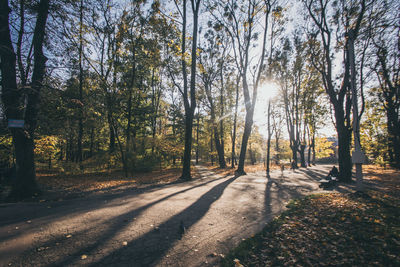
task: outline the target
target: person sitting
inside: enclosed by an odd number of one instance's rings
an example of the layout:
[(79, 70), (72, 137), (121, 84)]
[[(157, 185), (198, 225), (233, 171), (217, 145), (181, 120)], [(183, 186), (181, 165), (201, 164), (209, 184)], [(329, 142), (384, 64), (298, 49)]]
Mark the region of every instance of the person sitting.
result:
[(325, 188), (335, 185), (337, 181), (338, 175), (339, 177), (339, 172), (335, 165), (333, 167), (326, 177), (327, 178), (323, 178), (325, 179), (320, 180), (320, 187)]
[(337, 166), (333, 166), (333, 167), (329, 173), (328, 176), (334, 177), (337, 178), (339, 174), (339, 172), (337, 168), (335, 167)]

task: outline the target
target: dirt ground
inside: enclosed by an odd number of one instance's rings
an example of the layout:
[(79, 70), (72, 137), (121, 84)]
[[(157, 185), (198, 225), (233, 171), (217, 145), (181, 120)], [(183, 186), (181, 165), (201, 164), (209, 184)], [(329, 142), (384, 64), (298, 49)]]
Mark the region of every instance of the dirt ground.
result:
[[(195, 179), (191, 182), (140, 186), (115, 186), (112, 190), (88, 192), (69, 199), (41, 199), (44, 201), (7, 204), (0, 204), (0, 266), (215, 266), (224, 255), (242, 240), (258, 232), (275, 216), (282, 212), (288, 200), (320, 191), (318, 180), (325, 176), (331, 166), (321, 165), (306, 169), (281, 171), (275, 170), (271, 173), (271, 178), (267, 179), (263, 171), (238, 177), (228, 174), (218, 174), (205, 167), (198, 166)], [(337, 187), (341, 191), (352, 190), (351, 185), (346, 187)]]

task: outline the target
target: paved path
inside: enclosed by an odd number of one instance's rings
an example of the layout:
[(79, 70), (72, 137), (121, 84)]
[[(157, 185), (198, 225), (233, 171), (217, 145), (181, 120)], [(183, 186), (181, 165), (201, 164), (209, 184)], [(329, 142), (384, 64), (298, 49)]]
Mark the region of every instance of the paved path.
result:
[[(143, 189), (130, 189), (125, 192), (57, 202), (5, 204), (0, 205), (0, 266), (52, 266), (213, 266), (217, 264), (220, 254), (225, 254), (242, 240), (260, 231), (268, 221), (283, 210), (288, 200), (302, 196), (319, 190), (317, 181), (329, 171), (329, 166), (320, 166), (296, 171), (274, 171), (268, 180), (262, 172), (239, 177), (230, 176), (224, 177), (215, 174), (202, 167), (198, 167), (202, 178), (190, 182), (150, 187)], [(180, 224), (187, 230), (181, 234)]]

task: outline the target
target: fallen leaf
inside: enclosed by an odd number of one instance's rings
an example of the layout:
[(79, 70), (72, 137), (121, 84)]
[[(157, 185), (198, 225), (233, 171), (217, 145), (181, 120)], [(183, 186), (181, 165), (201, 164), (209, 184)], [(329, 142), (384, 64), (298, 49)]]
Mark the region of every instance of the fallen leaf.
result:
[(240, 260), (236, 259), (234, 259), (233, 262), (235, 263), (235, 267), (244, 267), (240, 262)]

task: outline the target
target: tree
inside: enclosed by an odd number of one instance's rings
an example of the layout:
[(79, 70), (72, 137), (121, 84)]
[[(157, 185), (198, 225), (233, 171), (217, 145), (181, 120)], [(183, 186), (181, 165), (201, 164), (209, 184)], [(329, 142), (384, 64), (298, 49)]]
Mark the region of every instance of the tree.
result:
[[(222, 117), (223, 119), (223, 108), (224, 104), (223, 97), (223, 85), (220, 89), (220, 104), (221, 111), (217, 122), (217, 110), (215, 98), (216, 93), (213, 89), (215, 81), (219, 75), (222, 83), (223, 83), (223, 64), (217, 61), (223, 61), (223, 56), (225, 55), (219, 53), (218, 49), (220, 45), (219, 40), (212, 29), (210, 29), (206, 32), (205, 37), (207, 40), (207, 47), (201, 48), (202, 51), (200, 59), (200, 73), (203, 83), (208, 106), (209, 107), (214, 141), (218, 156), (218, 160), (220, 168), (225, 168), (226, 166), (224, 151), (223, 129)], [(218, 129), (218, 120), (220, 123)], [(219, 66), (216, 69), (215, 66)]]
[[(399, 46), (400, 36), (399, 24), (398, 19), (389, 20), (394, 17), (390, 14), (387, 13), (388, 21), (382, 25), (387, 25), (386, 27), (382, 27), (381, 31), (376, 33), (374, 40), (375, 54), (377, 61), (376, 65), (374, 69), (379, 82), (379, 87), (380, 89), (377, 94), (381, 102), (386, 113), (388, 140), (388, 150), (390, 165), (400, 170), (400, 66), (400, 50)], [(389, 10), (391, 9), (385, 6), (384, 10)], [(396, 12), (394, 16), (399, 16)]]
[[(10, 28), (9, 18), (10, 8), (7, 0), (0, 0), (0, 50), (2, 86), (2, 99), (5, 110), (5, 114), (9, 122), (14, 119), (24, 120), (24, 128), (10, 128), (13, 139), (16, 157), (16, 179), (13, 184), (11, 197), (19, 199), (31, 196), (39, 191), (36, 184), (36, 179), (34, 157), (34, 138), (40, 101), (40, 93), (43, 83), (45, 75), (46, 57), (43, 52), (46, 26), (49, 9), (49, 0), (41, 0), (37, 8), (36, 23), (33, 32), (32, 40), (33, 54), (33, 70), (31, 80), (29, 87), (22, 88), (18, 86), (16, 64), (16, 56), (12, 42), (12, 32)], [(20, 15), (21, 23), (20, 36), (25, 31), (24, 26), (24, 17)], [(25, 13), (22, 6), (21, 14)], [(28, 78), (25, 75), (22, 82)], [(21, 62), (20, 57), (17, 61)], [(22, 44), (18, 42), (19, 46)]]
[(192, 136), (194, 114), (196, 107), (196, 77), (197, 47), (198, 25), (198, 19), (201, 0), (190, 0), (192, 9), (193, 21), (192, 37), (190, 79), (190, 89), (188, 83), (186, 51), (186, 36), (187, 14), (186, 6), (187, 4), (187, 0), (183, 0), (182, 5), (182, 10), (180, 9), (177, 1), (175, 0), (174, 2), (182, 18), (182, 34), (180, 52), (180, 59), (183, 84), (183, 88), (179, 85), (175, 79), (170, 75), (175, 85), (181, 93), (184, 105), (185, 115), (185, 146), (183, 160), (182, 174), (180, 178), (182, 180), (191, 180), (191, 175), (190, 168), (191, 164)]
[[(356, 40), (359, 34), (359, 30), (368, 6), (365, 0), (362, 1), (360, 6), (357, 2), (343, 0), (338, 2), (336, 1), (330, 4), (329, 1), (303, 0), (304, 5), (313, 24), (313, 28), (309, 32), (309, 47), (312, 54), (312, 63), (319, 72), (322, 78), (325, 90), (328, 95), (334, 110), (335, 120), (335, 125), (338, 137), (339, 171), (340, 172), (339, 179), (346, 182), (351, 181), (351, 175), (352, 164), (350, 155), (351, 135), (352, 131), (351, 114), (351, 106), (352, 102), (350, 90), (352, 84), (351, 80), (355, 75), (351, 69), (351, 61), (355, 59), (349, 54), (349, 48)], [(334, 52), (335, 47), (343, 51), (344, 61), (341, 76), (341, 84), (338, 88), (335, 82), (333, 70), (333, 63), (336, 54)], [(335, 31), (341, 31), (335, 34), (338, 38), (335, 40), (334, 35)]]
[[(234, 53), (237, 70), (241, 77), (242, 87), (246, 111), (245, 124), (241, 145), (238, 167), (236, 173), (240, 175), (245, 174), (244, 170), (245, 158), (249, 139), (252, 131), (254, 110), (257, 97), (257, 90), (261, 80), (261, 76), (266, 67), (264, 63), (265, 59), (270, 16), (272, 8), (275, 4), (275, 1), (264, 0), (263, 2), (250, 0), (248, 1), (229, 1), (218, 6), (211, 6), (213, 16), (217, 23), (227, 31), (231, 39)], [(253, 67), (250, 57), (252, 48), (254, 48), (253, 44), (258, 38), (259, 33), (256, 30), (256, 24), (258, 27), (258, 20), (263, 18), (263, 23), (261, 23), (262, 32), (261, 51), (259, 51), (259, 59)], [(254, 70), (253, 74), (252, 97), (250, 94), (250, 81), (249, 77), (252, 70)]]

